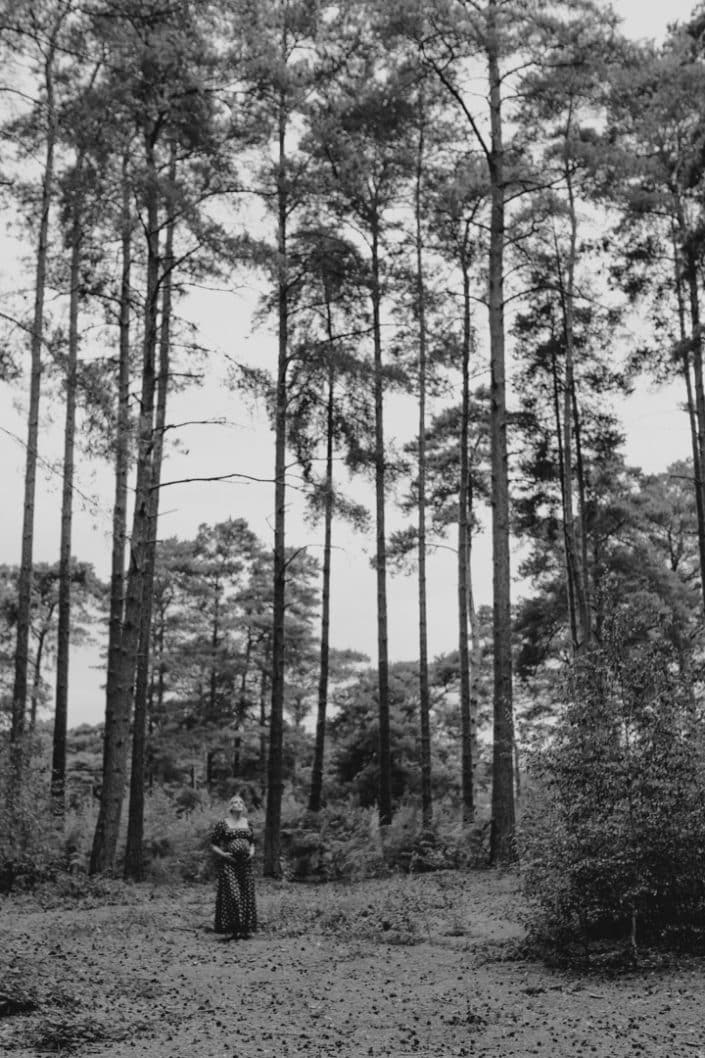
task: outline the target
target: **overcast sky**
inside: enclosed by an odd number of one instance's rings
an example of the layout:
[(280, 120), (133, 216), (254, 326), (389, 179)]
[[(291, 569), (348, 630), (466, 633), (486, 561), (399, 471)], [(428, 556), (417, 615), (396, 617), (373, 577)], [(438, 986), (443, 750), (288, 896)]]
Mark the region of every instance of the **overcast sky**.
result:
[[(230, 517), (245, 517), (264, 541), (271, 541), (273, 441), (267, 429), (215, 379), (197, 395), (192, 392), (172, 404), (172, 421), (223, 418), (227, 425), (193, 425), (183, 430), (180, 450), (169, 455), (164, 480), (212, 476), (239, 471), (266, 480), (261, 484), (232, 483), (179, 485), (163, 490), (159, 535), (190, 538), (202, 522), (212, 523)], [(334, 540), (332, 638), (335, 646), (361, 649), (374, 658), (376, 649), (375, 585), (369, 559), (373, 543), (339, 529)], [(628, 462), (659, 472), (676, 459), (688, 457), (689, 443), (686, 419), (678, 406), (682, 399), (679, 386), (655, 391), (645, 384), (622, 409)], [(24, 458), (26, 387), (0, 388), (0, 463), (2, 467), (4, 516), (0, 521), (0, 561), (19, 562)], [(190, 313), (199, 320), (201, 342), (238, 359), (265, 361), (274, 347), (271, 336), (250, 332), (245, 306), (252, 301), (252, 292), (204, 294), (191, 303)], [(79, 461), (73, 551), (80, 559), (93, 562), (99, 575), (107, 578), (110, 552), (112, 485), (109, 467), (82, 457)], [(55, 562), (58, 556), (62, 409), (43, 403), (41, 455), (47, 462), (39, 474), (35, 556), (38, 561)], [(439, 550), (430, 564), (429, 603), (430, 650), (432, 655), (456, 649), (456, 561), (451, 550)], [(71, 661), (70, 725), (103, 720), (104, 702), (97, 646), (74, 650)], [(393, 659), (418, 657), (416, 585), (413, 577), (394, 577), (390, 584), (390, 652)], [(621, 0), (614, 5), (624, 18), (626, 32), (636, 37), (661, 37), (668, 22), (686, 18), (695, 5), (688, 0)], [(301, 496), (290, 490), (289, 537), (292, 543), (309, 545), (314, 554), (320, 550), (320, 532), (303, 524)], [(485, 536), (476, 547), (473, 574), (479, 602), (491, 601), (490, 543)], [(0, 269), (11, 269), (12, 245), (0, 242)], [(58, 419), (55, 424), (46, 423), (50, 411)]]

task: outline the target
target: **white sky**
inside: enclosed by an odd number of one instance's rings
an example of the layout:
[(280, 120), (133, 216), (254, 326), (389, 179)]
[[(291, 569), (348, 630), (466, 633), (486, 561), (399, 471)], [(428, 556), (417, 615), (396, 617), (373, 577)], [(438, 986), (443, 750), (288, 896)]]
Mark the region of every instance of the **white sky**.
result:
[[(171, 405), (171, 421), (223, 417), (229, 425), (193, 426), (183, 432), (180, 452), (171, 452), (164, 473), (165, 480), (227, 474), (237, 471), (270, 480), (273, 466), (273, 441), (269, 430), (247, 412), (217, 377), (197, 392), (182, 396)], [(159, 536), (192, 537), (200, 523), (243, 516), (264, 541), (271, 541), (272, 484), (232, 483), (182, 485), (163, 490)], [(332, 639), (335, 646), (361, 649), (374, 659), (376, 651), (375, 583), (369, 560), (374, 544), (341, 527), (334, 532)], [(646, 384), (622, 407), (628, 462), (659, 472), (676, 459), (687, 457), (690, 448), (685, 416), (678, 406), (682, 398), (679, 386), (656, 390)], [(26, 387), (24, 383), (0, 389), (0, 463), (2, 470), (2, 503), (6, 514), (0, 521), (0, 561), (19, 562), (24, 461)], [(99, 575), (107, 578), (110, 550), (112, 479), (106, 464), (81, 458), (78, 468), (78, 501), (74, 519), (74, 553), (83, 560), (93, 562)], [(203, 293), (191, 311), (199, 320), (201, 341), (235, 358), (267, 362), (275, 347), (270, 334), (250, 335), (246, 296), (229, 293)], [(429, 627), (431, 655), (456, 649), (456, 566), (453, 552), (441, 549), (429, 564)], [(103, 676), (96, 645), (72, 651), (69, 725), (100, 722), (104, 713)], [(399, 576), (390, 580), (390, 654), (393, 659), (418, 657), (416, 578)], [(614, 5), (624, 17), (626, 31), (635, 37), (659, 37), (669, 22), (687, 17), (694, 6), (689, 0), (622, 0)], [(60, 472), (43, 469), (38, 478), (35, 558), (39, 561), (57, 561), (59, 534)], [(300, 496), (293, 490), (289, 494), (289, 539), (292, 544), (320, 549), (320, 531), (303, 525)], [(473, 573), (478, 601), (491, 601), (491, 557), (487, 535), (476, 544)], [(46, 461), (58, 460), (61, 452), (61, 410), (52, 409), (58, 423), (46, 424), (49, 406), (44, 402), (41, 454)], [(14, 255), (9, 241), (0, 242), (0, 268), (10, 266)], [(398, 432), (411, 433), (416, 423), (399, 423)]]
[(695, 0), (613, 0), (613, 7), (623, 20), (623, 29), (626, 34), (638, 38), (648, 38), (661, 39), (670, 24), (686, 20), (698, 4)]

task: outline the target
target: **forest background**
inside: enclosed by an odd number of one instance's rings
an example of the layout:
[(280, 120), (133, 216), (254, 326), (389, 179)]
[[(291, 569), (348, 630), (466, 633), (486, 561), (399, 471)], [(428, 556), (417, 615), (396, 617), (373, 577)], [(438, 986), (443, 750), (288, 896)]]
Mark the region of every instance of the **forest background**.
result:
[[(213, 424), (191, 427), (167, 455), (170, 476), (176, 479), (208, 477), (240, 472), (267, 479), (272, 473), (273, 434), (269, 420), (238, 393), (222, 385), (226, 372), (217, 368), (196, 387), (173, 398), (174, 421), (198, 418), (217, 420)], [(240, 274), (235, 287), (187, 292), (178, 312), (197, 326), (200, 342), (213, 352), (216, 365), (232, 358), (271, 368), (276, 354), (276, 337), (270, 321), (252, 320), (260, 290), (254, 278)], [(688, 419), (682, 409), (681, 385), (640, 379), (633, 395), (620, 403), (619, 416), (624, 427), (624, 449), (627, 462), (652, 474), (664, 471), (672, 462), (689, 457)], [(271, 533), (272, 491), (269, 483), (194, 483), (172, 489), (159, 519), (165, 535), (193, 537), (200, 525), (243, 515), (262, 540)], [(337, 646), (375, 656), (374, 575), (369, 559), (369, 537), (339, 524), (332, 566), (338, 589), (331, 616), (331, 641)], [(76, 554), (94, 566), (97, 576), (106, 579), (110, 564), (112, 483), (104, 462), (86, 456), (78, 469), (74, 532)], [(63, 438), (60, 409), (44, 405), (41, 428), (40, 488), (37, 503), (36, 559), (48, 563), (56, 560), (61, 491), (59, 457)], [(25, 466), (26, 380), (0, 388), (0, 464), (3, 468), (3, 498), (8, 510), (21, 509)], [(100, 647), (94, 640), (72, 645), (72, 690), (69, 706), (69, 725), (101, 722), (104, 714), (104, 675), (100, 661)], [(436, 551), (429, 559), (430, 650), (434, 656), (450, 649), (456, 638), (453, 613), (446, 601), (455, 594), (455, 561), (447, 551)], [(622, 32), (635, 39), (662, 41), (668, 24), (688, 17), (693, 6), (690, 0), (677, 0), (667, 8), (634, 0), (619, 0), (612, 6), (622, 20)], [(416, 589), (411, 577), (395, 576), (390, 585), (390, 656), (396, 660), (411, 660), (417, 652)], [(16, 288), (16, 267), (22, 260), (23, 236), (10, 224), (0, 230), (0, 272), (4, 289)], [(478, 604), (491, 603), (491, 556), (487, 532), (477, 538), (474, 573)], [(0, 524), (0, 560), (16, 564), (20, 551), (21, 520), (6, 517)], [(309, 543), (313, 530), (303, 522), (304, 503), (296, 493), (290, 496), (290, 530), (293, 544)], [(390, 411), (391, 433), (407, 441), (414, 428), (414, 410), (404, 403)], [(358, 482), (353, 486), (361, 502), (369, 501), (368, 490)]]
[[(425, 869), (520, 860), (527, 886), (554, 927), (644, 929), (653, 937), (677, 932), (705, 900), (697, 859), (705, 841), (702, 628), (705, 594), (705, 385), (702, 359), (703, 5), (659, 45), (620, 36), (618, 13), (590, 0), (322, 5), (301, 1), (143, 4), (118, 0), (85, 10), (69, 0), (34, 5), (8, 0), (0, 27), (11, 70), (3, 183), (8, 209), (3, 361), (7, 393), (17, 393), (29, 335), (31, 380), (24, 468), (22, 562), (2, 566), (3, 738), (6, 791), (0, 834), (3, 885), (36, 879), (42, 827), (55, 826), (44, 868), (86, 867), (85, 826), (95, 824), (89, 869), (141, 879), (174, 845), (165, 839), (163, 810), (172, 811), (204, 842), (213, 801), (244, 785), (263, 812), (265, 874)], [(74, 730), (75, 644), (88, 638), (106, 678), (104, 733), (96, 728)], [(644, 468), (623, 440), (625, 407), (668, 463)], [(673, 462), (648, 410), (653, 381), (673, 403)], [(20, 423), (2, 430), (14, 453), (24, 450)], [(50, 562), (50, 525), (60, 532), (60, 564)], [(195, 869), (178, 845), (184, 878)], [(56, 685), (46, 676), (55, 651)]]

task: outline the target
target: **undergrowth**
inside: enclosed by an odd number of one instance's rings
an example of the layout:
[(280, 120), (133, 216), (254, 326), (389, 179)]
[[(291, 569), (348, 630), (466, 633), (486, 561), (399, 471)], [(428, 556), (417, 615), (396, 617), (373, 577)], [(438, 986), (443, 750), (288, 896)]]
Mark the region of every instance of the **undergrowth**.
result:
[(649, 635), (660, 619), (644, 605), (641, 630), (617, 609), (606, 623), (601, 644), (577, 661), (567, 675), (565, 706), (548, 744), (538, 748), (533, 756), (529, 796), (519, 832), (523, 885), (528, 908), (527, 926), (537, 945), (547, 952), (581, 952), (633, 964), (648, 949), (705, 951), (705, 883), (702, 866), (705, 852), (705, 746), (702, 717), (693, 700), (691, 685), (676, 666), (666, 643)]
[(487, 864), (486, 825), (465, 826), (458, 820), (455, 813), (439, 805), (432, 825), (424, 827), (418, 806), (412, 802), (398, 807), (390, 826), (380, 827), (376, 810), (345, 805), (329, 807), (315, 814), (300, 810), (290, 814), (283, 828), (284, 869), (287, 875), (294, 879), (327, 881), (344, 879), (381, 878), (397, 873), (423, 873), (444, 870), (470, 869)]
[[(397, 874), (466, 869), (487, 863), (487, 824), (467, 827), (458, 820), (456, 809), (439, 805), (432, 826), (423, 826), (419, 810), (413, 802), (400, 805), (390, 826), (380, 829), (376, 810), (345, 804), (333, 805), (314, 815), (290, 797), (283, 804), (281, 843), (281, 872), (286, 878), (304, 881), (328, 881), (386, 877)], [(0, 892), (20, 892), (40, 888), (67, 900), (100, 894), (100, 887), (107, 879), (89, 879), (88, 871), (98, 809), (91, 799), (57, 819), (52, 814), (44, 768), (34, 766), (25, 783), (23, 801), (0, 811)], [(156, 787), (145, 798), (144, 845), (147, 881), (156, 885), (212, 881), (215, 868), (209, 840), (215, 822), (227, 813), (227, 803), (208, 798), (203, 792), (177, 787)], [(257, 838), (256, 870), (261, 861), (264, 820), (261, 808), (250, 815)], [(115, 875), (121, 876), (127, 824), (123, 815)]]

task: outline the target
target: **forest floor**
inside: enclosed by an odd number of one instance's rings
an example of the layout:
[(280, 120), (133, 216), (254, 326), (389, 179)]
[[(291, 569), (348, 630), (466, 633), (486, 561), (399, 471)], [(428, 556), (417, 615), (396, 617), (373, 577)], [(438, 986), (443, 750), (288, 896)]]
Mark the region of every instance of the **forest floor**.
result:
[(453, 872), (321, 886), (260, 882), (258, 892), (261, 931), (249, 941), (224, 941), (212, 932), (213, 889), (204, 885), (169, 889), (111, 883), (74, 898), (28, 896), (5, 898), (0, 921), (0, 1048), (11, 1058), (52, 1054), (148, 1058), (383, 1058), (470, 1056), (516, 1058), (537, 1055), (555, 1058), (646, 1056), (650, 1058), (705, 1058), (705, 960), (690, 958), (653, 960), (627, 972), (551, 968), (525, 955), (517, 880), (512, 875), (487, 871), (467, 875)]

